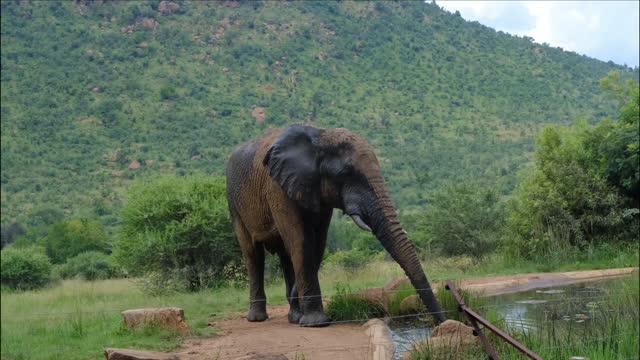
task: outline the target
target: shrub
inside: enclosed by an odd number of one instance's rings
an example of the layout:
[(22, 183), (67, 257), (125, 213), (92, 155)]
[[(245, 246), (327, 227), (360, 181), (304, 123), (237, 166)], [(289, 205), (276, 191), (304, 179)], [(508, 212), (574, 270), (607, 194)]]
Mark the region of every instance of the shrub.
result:
[(339, 250), (332, 254), (328, 256), (326, 262), (330, 264), (334, 264), (338, 265), (342, 267), (348, 271), (354, 271), (362, 267), (368, 263), (372, 260), (372, 252), (370, 251), (355, 249), (350, 250)]
[(1, 251), (1, 284), (12, 289), (24, 290), (35, 289), (43, 287), (50, 283), (52, 266), (49, 259), (41, 247), (17, 248), (9, 247)]
[(385, 312), (383, 304), (362, 297), (356, 294), (352, 294), (350, 288), (338, 284), (336, 287), (336, 293), (327, 305), (326, 313), (331, 321), (358, 320), (362, 320), (384, 316)]
[(432, 201), (424, 216), (424, 222), (421, 227), (425, 233), (427, 244), (418, 244), (423, 250), (430, 245), (434, 246), (447, 256), (462, 255), (481, 256), (494, 250), (498, 242), (500, 232), (504, 222), (504, 213), (497, 193), (492, 189), (466, 184), (459, 184), (445, 187), (434, 194)]
[(42, 241), (48, 255), (53, 263), (58, 264), (64, 263), (68, 259), (84, 252), (93, 251), (108, 252), (109, 248), (107, 235), (102, 224), (99, 222), (83, 218), (79, 218), (63, 221), (53, 225), (48, 234)]
[(68, 278), (79, 277), (90, 281), (95, 280), (112, 278), (121, 275), (117, 267), (111, 261), (109, 255), (95, 251), (88, 251), (80, 254), (68, 260), (66, 264), (62, 265), (58, 271), (60, 276), (63, 278)]
[(153, 275), (159, 284), (170, 282), (181, 283), (189, 290), (195, 290), (224, 280), (223, 269), (240, 258), (239, 246), (233, 235), (226, 199), (225, 180), (221, 177), (167, 177), (158, 179), (148, 183), (140, 182), (134, 186), (122, 211), (118, 240), (114, 245), (114, 255), (116, 260), (125, 270), (134, 275)]

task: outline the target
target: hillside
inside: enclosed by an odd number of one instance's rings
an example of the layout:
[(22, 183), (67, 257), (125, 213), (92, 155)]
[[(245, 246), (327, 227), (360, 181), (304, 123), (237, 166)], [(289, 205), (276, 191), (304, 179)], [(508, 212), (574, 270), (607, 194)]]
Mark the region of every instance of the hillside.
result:
[(2, 223), (23, 222), (35, 214), (63, 212), (99, 217), (107, 226), (116, 222), (124, 191), (134, 178), (164, 174), (223, 173), (225, 160), (233, 147), (270, 127), (305, 121), (325, 127), (347, 127), (365, 136), (376, 146), (393, 196), (402, 208), (423, 207), (431, 190), (447, 182), (471, 180), (488, 182), (506, 194), (514, 187), (517, 171), (531, 156), (534, 135), (545, 123), (567, 123), (581, 116), (593, 121), (615, 113), (613, 102), (600, 93), (598, 80), (614, 69), (637, 78), (636, 71), (499, 32), (442, 10), (437, 5), (414, 2), (397, 3), (311, 2), (107, 2), (86, 0), (78, 2), (2, 2), (1, 105), (1, 181)]

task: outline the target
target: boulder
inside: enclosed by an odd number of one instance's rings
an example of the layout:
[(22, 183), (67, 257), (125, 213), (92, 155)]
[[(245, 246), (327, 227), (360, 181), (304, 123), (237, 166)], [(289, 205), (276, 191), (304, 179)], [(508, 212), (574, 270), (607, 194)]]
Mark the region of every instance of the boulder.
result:
[[(412, 343), (412, 349), (429, 349), (430, 358), (437, 359), (458, 359), (462, 360), (464, 355), (463, 351), (471, 347), (476, 347), (481, 348), (481, 342), (479, 338), (473, 335), (473, 328), (454, 320), (447, 320), (434, 329), (430, 338)], [(406, 352), (402, 357), (406, 359), (410, 359), (410, 352)]]
[(122, 312), (124, 322), (127, 327), (135, 329), (145, 325), (157, 326), (175, 330), (182, 333), (187, 333), (189, 330), (187, 325), (184, 321), (184, 313), (182, 309), (175, 307), (171, 307), (167, 308), (150, 308), (127, 310)]
[(142, 27), (151, 30), (157, 30), (159, 27), (159, 22), (152, 18), (142, 17), (137, 20), (136, 24)]
[(154, 164), (154, 160), (148, 159), (146, 160), (145, 161), (145, 165), (150, 167), (151, 166)]
[(129, 170), (135, 170), (140, 168), (141, 166), (140, 162), (136, 161), (134, 161), (130, 163), (128, 167)]
[(163, 15), (170, 15), (175, 13), (179, 11), (180, 6), (176, 3), (169, 1), (161, 1), (158, 6), (158, 11)]
[(175, 354), (150, 351), (127, 349), (111, 348), (107, 348), (104, 353), (107, 360), (180, 360), (179, 356)]
[(420, 298), (416, 293), (407, 297), (402, 300), (399, 306), (399, 310), (401, 314), (414, 314), (419, 313), (427, 311), (426, 310)]
[(386, 283), (383, 287), (385, 292), (389, 292), (391, 293), (396, 291), (400, 288), (406, 285), (411, 285), (410, 280), (405, 276), (400, 276), (402, 277), (397, 277), (392, 279)]
[(386, 312), (388, 309), (388, 300), (383, 289), (384, 288), (371, 288), (360, 291), (356, 295), (369, 301), (378, 303), (382, 304)]
[(259, 123), (265, 120), (266, 115), (265, 114), (265, 108), (257, 106), (255, 107), (254, 107), (251, 113), (252, 116), (254, 117), (255, 121)]

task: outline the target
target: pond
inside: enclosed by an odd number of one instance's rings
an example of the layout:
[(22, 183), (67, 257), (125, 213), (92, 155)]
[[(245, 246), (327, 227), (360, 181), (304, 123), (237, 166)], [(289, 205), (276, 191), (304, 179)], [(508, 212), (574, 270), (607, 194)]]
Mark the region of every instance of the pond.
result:
[[(577, 327), (590, 326), (598, 309), (601, 305), (598, 301), (607, 295), (609, 287), (618, 280), (605, 280), (601, 281), (585, 283), (566, 286), (540, 289), (517, 293), (494, 296), (481, 299), (483, 304), (474, 307), (472, 302), (469, 307), (485, 317), (489, 317), (488, 313), (493, 312), (490, 317), (504, 320), (501, 325), (507, 332), (516, 331), (530, 332), (536, 330), (536, 324), (549, 320), (569, 322)], [(429, 337), (432, 329), (427, 326), (428, 322), (423, 316), (394, 319), (389, 324), (396, 349), (395, 358), (400, 360), (404, 352), (410, 349), (413, 342)]]

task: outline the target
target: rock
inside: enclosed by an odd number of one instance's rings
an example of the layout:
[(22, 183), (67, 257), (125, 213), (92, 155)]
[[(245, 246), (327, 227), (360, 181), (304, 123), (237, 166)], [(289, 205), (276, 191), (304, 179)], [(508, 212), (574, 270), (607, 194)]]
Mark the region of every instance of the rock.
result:
[(175, 330), (182, 333), (187, 333), (189, 330), (187, 325), (184, 321), (184, 313), (182, 309), (175, 307), (171, 307), (167, 308), (151, 308), (127, 310), (122, 312), (123, 319), (126, 326), (134, 329), (144, 325), (152, 325)]
[(265, 108), (257, 106), (255, 107), (254, 107), (251, 114), (258, 123), (259, 123), (265, 120), (266, 115), (265, 114)]
[[(481, 343), (479, 338), (473, 335), (473, 328), (469, 327), (462, 323), (454, 320), (447, 320), (433, 330), (431, 337), (411, 344), (413, 349), (428, 349), (430, 358), (437, 359), (458, 359), (462, 360), (463, 351), (470, 347), (480, 347)], [(406, 352), (402, 357), (406, 359), (410, 359), (410, 352)]]
[(193, 155), (191, 158), (191, 160), (199, 160), (201, 159), (201, 155)]
[(154, 160), (147, 159), (146, 161), (145, 159), (145, 165), (150, 167), (151, 166), (154, 164)]
[(446, 320), (438, 326), (432, 331), (432, 337), (455, 336), (467, 337), (471, 337), (476, 338), (473, 334), (473, 328), (466, 325), (458, 321), (454, 320)]
[(159, 26), (159, 22), (152, 18), (143, 17), (139, 19), (138, 19), (136, 23), (140, 26), (151, 30), (157, 30)]
[(148, 43), (144, 41), (141, 42), (136, 45), (136, 47), (142, 49), (146, 49), (148, 47)]
[(170, 15), (175, 13), (179, 11), (180, 6), (176, 3), (168, 1), (161, 1), (158, 6), (158, 11), (163, 15)]
[(411, 284), (409, 280), (406, 276), (402, 277), (397, 277), (392, 279), (386, 283), (383, 287), (385, 292), (393, 292), (397, 291), (400, 287)]
[(229, 68), (228, 67), (224, 67), (223, 70), (223, 72), (226, 72), (224, 73), (229, 72)]
[(281, 353), (263, 353), (251, 352), (245, 356), (239, 357), (234, 360), (288, 360), (287, 356)]
[(111, 348), (107, 348), (104, 353), (107, 360), (180, 360), (179, 356), (175, 354), (150, 351), (127, 349)]
[(384, 289), (379, 287), (377, 288), (371, 288), (360, 291), (357, 294), (357, 296), (373, 302), (379, 303), (383, 305), (385, 311), (388, 311), (388, 299), (385, 294)]
[(414, 314), (419, 313), (427, 311), (426, 310), (420, 298), (417, 294), (409, 296), (402, 300), (399, 306), (399, 310), (401, 314)]
[(135, 170), (140, 168), (141, 166), (140, 162), (136, 161), (134, 161), (130, 163), (128, 167), (129, 170)]

